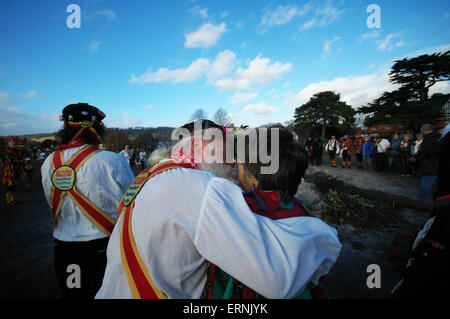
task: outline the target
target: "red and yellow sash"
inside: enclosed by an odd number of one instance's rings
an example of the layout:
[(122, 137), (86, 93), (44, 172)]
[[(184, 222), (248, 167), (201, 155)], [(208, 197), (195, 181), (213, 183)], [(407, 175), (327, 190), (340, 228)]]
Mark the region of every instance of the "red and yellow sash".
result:
[(53, 210), (54, 222), (52, 229), (53, 232), (55, 225), (66, 195), (70, 197), (75, 204), (90, 221), (104, 233), (109, 237), (114, 227), (115, 221), (109, 215), (101, 210), (87, 198), (80, 194), (75, 185), (76, 174), (80, 168), (91, 156), (100, 151), (98, 147), (93, 145), (88, 145), (77, 152), (71, 157), (67, 163), (64, 163), (63, 153), (61, 149), (54, 153), (50, 162), (52, 173), (52, 185), (50, 195), (50, 202)]
[(191, 164), (177, 163), (172, 161), (168, 161), (149, 168), (141, 172), (130, 186), (122, 199), (119, 207), (118, 216), (123, 213), (123, 220), (120, 239), (120, 245), (122, 261), (127, 277), (129, 285), (133, 298), (138, 299), (167, 299), (166, 295), (157, 288), (154, 283), (145, 264), (142, 259), (137, 249), (136, 243), (132, 232), (131, 221), (134, 204), (134, 199), (148, 180), (158, 174), (171, 169), (182, 168), (192, 168)]

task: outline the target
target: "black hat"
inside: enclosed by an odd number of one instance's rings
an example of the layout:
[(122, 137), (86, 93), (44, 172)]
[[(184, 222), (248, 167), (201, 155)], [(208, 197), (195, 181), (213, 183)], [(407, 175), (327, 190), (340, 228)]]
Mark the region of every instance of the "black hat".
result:
[(204, 119), (200, 119), (202, 120), (197, 120), (187, 123), (181, 127), (187, 129), (188, 129), (190, 133), (193, 133), (195, 129), (195, 124), (196, 122), (201, 124), (201, 128), (204, 130), (205, 129), (214, 128), (223, 129), (223, 126), (219, 125), (219, 124), (214, 122), (210, 120)]
[(86, 103), (78, 103), (76, 104), (70, 104), (65, 107), (62, 112), (61, 120), (77, 122), (87, 121), (100, 122), (107, 116), (97, 108)]

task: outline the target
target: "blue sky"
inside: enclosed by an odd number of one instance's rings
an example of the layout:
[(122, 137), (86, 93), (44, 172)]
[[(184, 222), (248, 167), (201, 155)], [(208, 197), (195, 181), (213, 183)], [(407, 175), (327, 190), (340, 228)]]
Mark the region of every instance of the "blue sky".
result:
[[(444, 0), (348, 1), (256, 1), (248, 0), (172, 1), (40, 0), (5, 0), (0, 2), (0, 135), (43, 133), (56, 131), (60, 126), (58, 115), (65, 105), (76, 102), (86, 102), (96, 106), (106, 113), (105, 125), (112, 127), (161, 126), (178, 126), (188, 121), (195, 110), (202, 107), (211, 118), (219, 107), (224, 108), (234, 124), (259, 125), (270, 122), (284, 122), (292, 119), (295, 108), (304, 103), (315, 93), (331, 89), (341, 94), (341, 98), (356, 108), (395, 88), (388, 80), (387, 75), (393, 60), (450, 49), (450, 2)], [(368, 28), (366, 8), (373, 3), (380, 7), (381, 28)], [(68, 28), (66, 21), (72, 12), (65, 12), (70, 3), (79, 5), (81, 14), (81, 28)], [(450, 93), (450, 83), (435, 84), (431, 92)]]

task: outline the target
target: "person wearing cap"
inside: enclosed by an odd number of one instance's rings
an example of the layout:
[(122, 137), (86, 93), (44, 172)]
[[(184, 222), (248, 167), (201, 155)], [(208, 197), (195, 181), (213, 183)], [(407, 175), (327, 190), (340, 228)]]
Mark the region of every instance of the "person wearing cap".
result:
[(420, 130), (423, 135), (423, 140), (417, 153), (408, 160), (414, 163), (418, 163), (418, 173), (421, 178), (420, 182), (418, 198), (425, 199), (431, 199), (432, 197), (431, 190), (437, 178), (437, 172), (439, 163), (439, 159), (435, 151), (436, 141), (442, 136), (435, 130), (435, 126), (430, 124), (423, 124), (420, 129)]
[(105, 131), (102, 121), (106, 115), (97, 108), (85, 103), (67, 105), (62, 111), (60, 118), (64, 125), (59, 134), (63, 145), (47, 157), (41, 168), (43, 191), (52, 211), (54, 220), (52, 234), (56, 244), (54, 252), (54, 267), (63, 298), (92, 298), (100, 287), (106, 263), (106, 249), (110, 235), (114, 227), (119, 203), (124, 193), (133, 180), (134, 175), (125, 159), (121, 156), (115, 153), (99, 149)]
[[(163, 299), (167, 298), (186, 299), (201, 298), (206, 288), (208, 263), (212, 263), (240, 282), (266, 298), (294, 298), (309, 284), (327, 273), (335, 262), (341, 248), (336, 231), (317, 218), (304, 216), (274, 220), (252, 212), (244, 198), (241, 187), (229, 180), (234, 172), (231, 166), (221, 162), (211, 163), (210, 151), (225, 154), (223, 136), (224, 128), (212, 121), (202, 120), (182, 126), (184, 138), (173, 147), (170, 158), (163, 159), (139, 175), (130, 187), (119, 208), (120, 215), (108, 247), (108, 261), (102, 286), (95, 298), (101, 299), (136, 298)], [(263, 182), (255, 183), (250, 178), (249, 188), (265, 190), (272, 188), (270, 181), (278, 178), (277, 182), (293, 196), (296, 192), (305, 168), (295, 166), (292, 161), (279, 155), (280, 168), (278, 173), (267, 175)], [(286, 138), (281, 134), (276, 142), (289, 144), (291, 153), (297, 149), (291, 135)], [(245, 160), (237, 156), (238, 163), (235, 167), (242, 180)], [(287, 162), (291, 165), (290, 170), (282, 165)], [(255, 137), (247, 134), (243, 139)], [(250, 149), (245, 141), (244, 149)], [(294, 203), (286, 202), (286, 207)]]

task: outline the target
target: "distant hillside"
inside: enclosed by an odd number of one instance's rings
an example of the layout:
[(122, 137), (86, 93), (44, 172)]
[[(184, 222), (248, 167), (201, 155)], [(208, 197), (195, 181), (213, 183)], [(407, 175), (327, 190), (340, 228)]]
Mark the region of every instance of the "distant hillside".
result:
[[(20, 135), (16, 135), (21, 138), (25, 138), (29, 141), (40, 143), (47, 139), (51, 140), (55, 140), (56, 136), (56, 133), (41, 133), (37, 134)], [(6, 138), (9, 136), (0, 136), (0, 138)]]
[(168, 141), (171, 139), (171, 135), (172, 131), (176, 128), (170, 127), (158, 127), (154, 128), (150, 127), (136, 127), (132, 128), (107, 128), (106, 133), (108, 135), (108, 131), (117, 130), (123, 131), (126, 135), (127, 134), (131, 141), (132, 141), (141, 133), (145, 131), (150, 131), (148, 132), (152, 133), (153, 137), (159, 141)]

